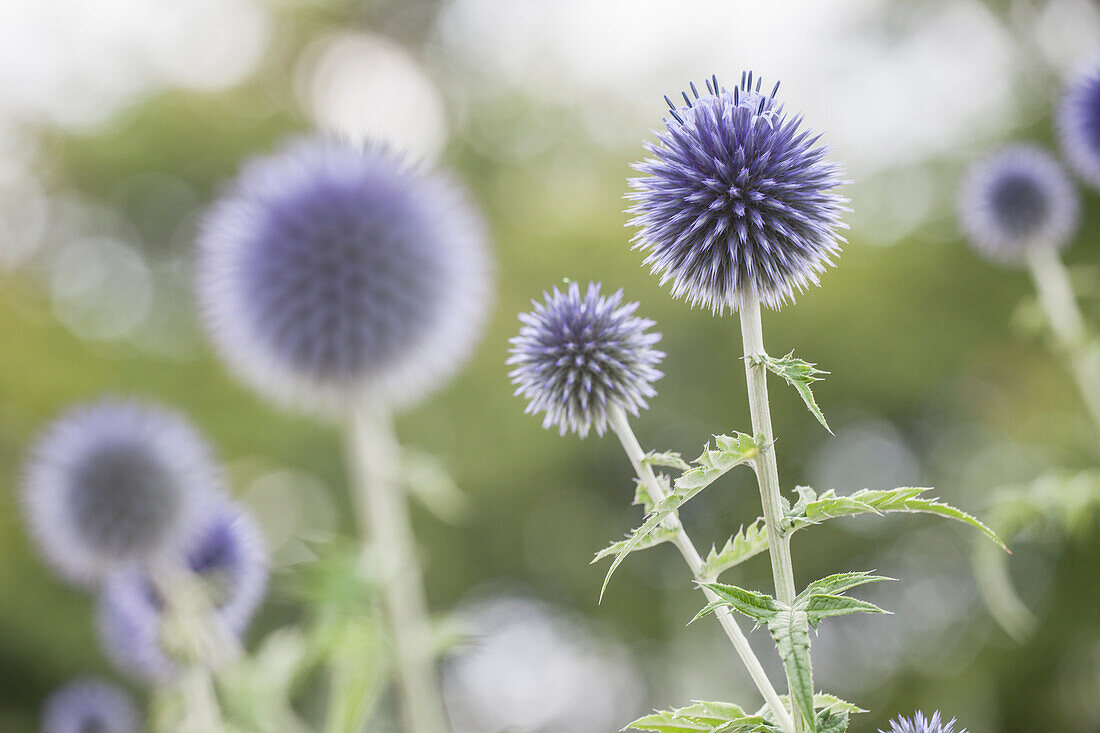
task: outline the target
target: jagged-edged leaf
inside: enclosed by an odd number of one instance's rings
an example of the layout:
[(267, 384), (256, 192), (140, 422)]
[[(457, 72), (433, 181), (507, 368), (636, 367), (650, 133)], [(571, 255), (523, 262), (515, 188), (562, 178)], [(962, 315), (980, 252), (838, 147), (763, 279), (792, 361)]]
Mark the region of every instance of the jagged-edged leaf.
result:
[(870, 583), (895, 579), (884, 576), (874, 575), (865, 571), (850, 572), (830, 575), (811, 582), (796, 598), (796, 603), (811, 595), (820, 594), (838, 594), (858, 586)]
[(793, 357), (793, 351), (781, 358), (776, 358), (765, 355), (760, 355), (753, 357), (753, 363), (762, 365), (774, 374), (780, 377), (796, 390), (811, 413), (831, 435), (832, 431), (814, 397), (810, 388), (810, 384), (821, 379), (821, 376), (829, 373), (816, 368), (816, 365)]
[(720, 551), (712, 547), (704, 563), (701, 573), (702, 577), (710, 579), (715, 579), (723, 572), (766, 550), (768, 546), (767, 528), (763, 518), (759, 518), (751, 524), (743, 527), (727, 541)]
[(792, 531), (833, 518), (871, 513), (880, 514), (895, 512), (928, 513), (956, 520), (976, 528), (1004, 549), (1008, 549), (995, 532), (979, 520), (967, 513), (937, 499), (923, 498), (923, 494), (931, 490), (927, 488), (907, 487), (885, 490), (864, 489), (847, 496), (838, 496), (831, 489), (816, 497), (808, 487), (799, 487), (800, 496), (805, 497), (807, 501), (796, 503), (797, 515), (794, 508), (788, 521)]
[(697, 701), (689, 706), (673, 710), (658, 711), (631, 722), (626, 729), (667, 733), (774, 733), (779, 729), (760, 714), (749, 714), (737, 705), (729, 703)]
[(736, 432), (733, 436), (715, 436), (713, 449), (709, 443), (691, 468), (674, 481), (672, 492), (654, 504), (640, 527), (634, 530), (618, 548), (602, 585), (600, 595), (601, 599), (614, 572), (628, 554), (636, 549), (670, 515), (729, 470), (754, 459), (759, 453), (758, 443), (750, 436)]
[(681, 472), (688, 471), (691, 467), (682, 457), (680, 453), (672, 452), (655, 452), (651, 451), (643, 457), (642, 462), (649, 465), (676, 469)]
[(781, 604), (770, 596), (735, 586), (714, 582), (700, 584), (715, 594), (719, 600), (712, 602), (695, 616), (695, 620), (711, 613), (719, 608), (729, 608), (737, 611), (759, 622), (767, 622), (775, 616), (782, 608)]
[(845, 733), (849, 725), (849, 714), (845, 711), (838, 711), (822, 710), (817, 713), (817, 717), (815, 723), (815, 729), (816, 733)]
[(807, 614), (804, 610), (781, 607), (768, 621), (767, 625), (784, 665), (791, 688), (790, 693), (798, 709), (806, 720), (810, 721), (814, 720), (814, 708), (812, 682), (812, 671), (810, 655), (809, 620)]
[(889, 613), (873, 603), (841, 595), (816, 594), (807, 597), (805, 603), (805, 610), (810, 624), (815, 628), (824, 618), (855, 613)]
[[(866, 713), (867, 710), (831, 694), (818, 692), (813, 696), (814, 706), (819, 717), (823, 711), (841, 712), (842, 711), (851, 714)], [(765, 704), (756, 713), (771, 722), (774, 716), (769, 706)], [(780, 694), (779, 699), (785, 706), (789, 706), (789, 696)]]
[[(662, 526), (653, 531), (643, 540), (634, 547), (631, 551), (637, 551), (653, 547), (668, 541), (675, 537), (678, 533), (678, 528), (666, 527)], [(618, 554), (624, 547), (628, 543), (629, 539), (625, 539), (614, 543), (596, 553), (593, 563), (594, 562), (606, 557)]]

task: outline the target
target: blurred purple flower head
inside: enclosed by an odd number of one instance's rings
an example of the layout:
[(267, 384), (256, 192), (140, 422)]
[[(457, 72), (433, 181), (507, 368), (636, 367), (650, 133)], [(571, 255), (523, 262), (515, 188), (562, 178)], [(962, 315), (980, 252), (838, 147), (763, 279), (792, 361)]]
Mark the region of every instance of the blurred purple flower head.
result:
[(665, 355), (654, 348), (661, 335), (647, 331), (655, 322), (634, 315), (639, 303), (622, 304), (622, 291), (602, 297), (599, 284), (589, 284), (586, 294), (582, 295), (577, 283), (571, 283), (564, 293), (555, 288), (552, 293), (544, 293), (544, 303), (533, 302), (534, 310), (519, 316), (522, 325), (519, 334), (511, 339), (511, 355), (507, 363), (516, 367), (509, 374), (516, 387), (515, 393), (528, 399), (527, 413), (545, 412), (543, 427), (558, 426), (562, 436), (570, 429), (584, 438), (592, 427), (602, 435), (606, 429), (608, 408), (615, 404), (634, 415), (647, 406), (646, 399), (655, 395), (652, 383), (663, 375), (656, 368)]
[(106, 399), (70, 410), (51, 425), (34, 448), (26, 468), (22, 491), (24, 508), (31, 533), (44, 557), (66, 580), (92, 586), (121, 565), (149, 563), (173, 548), (195, 520), (198, 505), (217, 490), (217, 478), (206, 444), (181, 416), (141, 402)]
[(880, 731), (880, 733), (967, 733), (966, 729), (955, 731), (955, 719), (945, 723), (941, 721), (941, 714), (937, 711), (930, 718), (926, 718), (919, 710), (910, 718), (899, 718), (891, 723), (889, 731)]
[(93, 678), (85, 678), (71, 682), (52, 693), (45, 703), (42, 716), (42, 733), (137, 733), (139, 729), (139, 718), (138, 713), (129, 695), (119, 687), (106, 681)]
[(1100, 188), (1100, 64), (1095, 64), (1070, 83), (1065, 93), (1059, 109), (1057, 119), (1063, 153), (1070, 166), (1086, 181), (1096, 188)]
[(1075, 188), (1056, 160), (1042, 149), (1028, 145), (1012, 145), (972, 165), (962, 187), (959, 201), (961, 225), (966, 236), (977, 252), (991, 260), (1002, 264), (1017, 265), (1024, 263), (1029, 252), (1040, 247), (1065, 248), (1078, 224), (1079, 202)]
[[(267, 577), (267, 558), (259, 532), (250, 516), (229, 502), (218, 502), (187, 543), (185, 554), (188, 569), (200, 578), (216, 610), (216, 620), (237, 636), (242, 635), (263, 598)], [(161, 646), (160, 631), (164, 603), (148, 573), (132, 571), (114, 574), (106, 581), (99, 600), (98, 619), (100, 641), (107, 656), (122, 671), (139, 680), (162, 682), (172, 678), (178, 670), (177, 664)]]
[(489, 261), (481, 220), (460, 190), (444, 178), (413, 169), (385, 150), (322, 137), (295, 141), (276, 154), (246, 163), (234, 185), (210, 211), (199, 239), (198, 296), (209, 331), (225, 359), (242, 379), (281, 404), (332, 413), (344, 403), (350, 391), (370, 390), (396, 406), (416, 401), (458, 369), (479, 336), (490, 296)]
[(706, 82), (707, 94), (700, 95), (694, 83), (681, 108), (671, 102), (665, 130), (656, 132), (658, 142), (644, 145), (651, 156), (633, 166), (642, 176), (630, 179), (631, 224), (638, 227), (634, 246), (646, 253), (645, 262), (664, 284), (670, 281), (672, 294), (720, 314), (738, 309), (746, 296), (756, 296), (766, 307), (777, 308), (811, 284), (818, 284), (818, 277), (839, 253), (846, 199), (834, 192), (842, 182), (840, 165), (826, 160), (828, 148), (817, 143), (820, 137), (803, 128), (801, 116), (789, 118), (774, 97), (779, 85), (767, 96), (749, 72), (733, 90), (720, 86), (715, 76)]

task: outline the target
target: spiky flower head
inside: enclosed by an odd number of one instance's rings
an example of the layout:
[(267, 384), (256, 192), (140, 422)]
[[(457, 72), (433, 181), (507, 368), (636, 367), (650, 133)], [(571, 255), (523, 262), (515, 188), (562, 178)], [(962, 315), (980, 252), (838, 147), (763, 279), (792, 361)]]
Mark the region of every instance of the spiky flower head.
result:
[(601, 284), (590, 282), (584, 295), (575, 281), (563, 292), (556, 288), (550, 293), (544, 293), (544, 302), (531, 301), (535, 309), (519, 316), (522, 325), (519, 334), (511, 339), (511, 355), (507, 363), (516, 367), (509, 374), (516, 387), (515, 393), (528, 399), (527, 413), (545, 412), (543, 428), (557, 425), (562, 435), (571, 430), (584, 438), (592, 427), (601, 435), (606, 429), (609, 409), (615, 405), (635, 415), (656, 392), (651, 384), (663, 375), (656, 368), (665, 355), (654, 348), (661, 334), (647, 331), (655, 322), (635, 315), (639, 303), (623, 303), (621, 289), (609, 296), (601, 295)]
[(1095, 188), (1100, 188), (1100, 64), (1094, 64), (1091, 68), (1081, 74), (1069, 84), (1060, 105), (1057, 117), (1061, 143), (1064, 157), (1081, 177)]
[(1012, 145), (972, 165), (961, 190), (959, 202), (962, 229), (975, 250), (992, 261), (1007, 265), (1022, 265), (1030, 252), (1043, 247), (1065, 248), (1077, 226), (1079, 203), (1075, 188), (1057, 161), (1042, 149), (1029, 145)]
[(700, 94), (694, 83), (679, 107), (666, 97), (671, 112), (664, 131), (656, 131), (657, 142), (644, 145), (651, 156), (633, 166), (642, 176), (630, 179), (631, 224), (639, 228), (633, 241), (663, 285), (670, 281), (672, 294), (720, 314), (737, 309), (750, 296), (775, 309), (811, 284), (818, 284), (820, 275), (839, 251), (846, 200), (835, 191), (842, 182), (840, 165), (827, 160), (828, 148), (819, 144), (819, 137), (803, 127), (801, 116), (789, 117), (775, 98), (778, 84), (766, 95), (750, 71), (732, 91), (720, 85), (715, 76), (706, 82), (707, 94)]
[(212, 209), (199, 236), (198, 295), (208, 328), (222, 355), (243, 380), (279, 403), (321, 412), (334, 412), (345, 404), (350, 392), (368, 391), (396, 406), (416, 401), (459, 368), (480, 332), (489, 299), (489, 262), (481, 220), (457, 187), (441, 176), (413, 169), (387, 150), (321, 137), (295, 141), (274, 155), (247, 163), (226, 195)]
[(150, 563), (173, 549), (195, 521), (199, 504), (217, 490), (217, 476), (206, 444), (180, 415), (137, 401), (106, 399), (72, 409), (52, 423), (33, 449), (26, 470), (21, 494), (30, 532), (44, 557), (64, 578), (82, 585), (93, 585), (121, 565)]
[(129, 695), (119, 687), (107, 681), (95, 678), (82, 678), (69, 683), (52, 693), (44, 705), (42, 716), (42, 733), (136, 733), (139, 729), (139, 715)]
[[(216, 617), (203, 622), (220, 624), (236, 637), (242, 635), (263, 598), (267, 577), (267, 558), (259, 531), (249, 515), (233, 504), (223, 501), (212, 504), (209, 514), (189, 539), (182, 553), (187, 569), (195, 574), (208, 594)], [(149, 574), (144, 572), (125, 572), (112, 575), (105, 584), (99, 600), (98, 623), (100, 641), (106, 655), (122, 671), (138, 680), (161, 682), (171, 679), (179, 669), (178, 663), (164, 647), (161, 633), (166, 603)]]
[(955, 731), (955, 718), (947, 722), (942, 722), (940, 712), (936, 712), (928, 719), (918, 710), (912, 717), (906, 718), (899, 717), (896, 721), (892, 721), (890, 729), (886, 731), (880, 730), (880, 733), (967, 733), (966, 729)]

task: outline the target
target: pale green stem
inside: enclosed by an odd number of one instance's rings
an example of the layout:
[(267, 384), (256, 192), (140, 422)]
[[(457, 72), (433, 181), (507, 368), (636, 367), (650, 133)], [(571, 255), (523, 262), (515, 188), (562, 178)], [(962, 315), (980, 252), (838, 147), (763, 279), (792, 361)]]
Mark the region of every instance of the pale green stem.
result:
[(372, 568), (380, 579), (383, 599), (393, 644), (394, 662), (401, 693), (402, 709), (407, 733), (444, 733), (447, 729), (441, 692), (434, 664), (432, 633), (406, 498), (400, 478), (400, 448), (394, 433), (392, 415), (385, 405), (369, 400), (356, 400), (348, 407), (348, 448), (353, 500), (361, 534), (370, 538)]
[[(785, 733), (792, 733), (795, 729), (791, 718), (744, 634), (730, 612), (724, 608), (718, 610), (715, 614), (750, 676)], [(614, 405), (608, 411), (609, 425), (620, 441), (637, 475), (654, 503), (665, 498), (666, 492), (655, 476), (651, 466), (643, 461), (645, 454), (629, 425), (626, 414), (621, 407)], [(665, 519), (664, 524), (675, 531), (672, 541), (683, 557), (697, 583), (710, 582), (715, 579), (704, 576), (704, 562), (682, 525), (677, 515), (673, 512)], [(719, 597), (707, 588), (702, 588), (708, 602), (719, 601)]]
[(211, 674), (208, 669), (200, 665), (193, 665), (183, 671), (178, 684), (184, 707), (184, 717), (180, 725), (179, 733), (216, 733), (224, 728)]
[[(790, 550), (790, 536), (783, 526), (784, 511), (778, 476), (766, 380), (766, 369), (760, 358), (765, 356), (759, 301), (751, 295), (745, 298), (739, 310), (743, 342), (745, 367), (751, 418), (754, 436), (761, 443), (759, 456), (756, 461), (756, 472), (768, 537), (768, 545), (777, 600), (789, 607), (797, 596)], [(807, 729), (803, 716), (793, 704), (796, 733), (801, 733)], [(793, 691), (793, 681), (788, 674), (788, 688)]]
[(1100, 431), (1100, 350), (1088, 342), (1088, 333), (1074, 294), (1067, 271), (1056, 249), (1052, 247), (1041, 247), (1032, 251), (1027, 262), (1042, 306), (1059, 347), (1066, 352), (1084, 402), (1096, 428)]

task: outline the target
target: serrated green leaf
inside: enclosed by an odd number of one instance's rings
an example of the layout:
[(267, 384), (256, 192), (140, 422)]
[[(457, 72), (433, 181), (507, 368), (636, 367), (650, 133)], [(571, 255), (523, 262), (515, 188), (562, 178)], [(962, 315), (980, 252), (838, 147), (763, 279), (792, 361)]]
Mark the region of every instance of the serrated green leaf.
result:
[(767, 550), (768, 545), (767, 528), (762, 517), (751, 524), (743, 527), (729, 539), (720, 551), (712, 546), (701, 571), (702, 578), (715, 579), (723, 572)]
[(625, 557), (636, 549), (666, 519), (697, 494), (731, 469), (754, 459), (759, 454), (759, 446), (753, 437), (736, 433), (732, 436), (719, 435), (714, 438), (714, 449), (707, 445), (690, 470), (686, 471), (674, 482), (672, 491), (653, 506), (646, 516), (643, 524), (632, 532), (623, 544), (619, 544), (600, 591), (601, 601), (610, 579)]
[(738, 587), (716, 582), (707, 582), (700, 585), (717, 595), (719, 600), (711, 603), (696, 616), (697, 619), (712, 612), (718, 608), (725, 607), (735, 610), (759, 622), (767, 622), (775, 616), (781, 609), (781, 604), (770, 596)]
[[(673, 539), (679, 532), (678, 528), (662, 527), (657, 528), (644, 539), (631, 549), (632, 552), (647, 549), (658, 545)], [(616, 555), (623, 550), (630, 538), (615, 542), (596, 553), (593, 563), (606, 557)]]
[(812, 682), (812, 669), (810, 655), (809, 620), (805, 611), (799, 609), (781, 608), (768, 620), (767, 625), (784, 665), (790, 687), (790, 692), (798, 709), (807, 721), (814, 721), (814, 710)]
[(847, 496), (838, 496), (831, 489), (798, 507), (800, 514), (794, 514), (794, 509), (787, 522), (791, 532), (832, 518), (865, 514), (881, 514), (897, 512), (928, 513), (956, 520), (976, 528), (1005, 550), (1005, 544), (992, 529), (971, 515), (936, 499), (930, 499), (920, 496), (931, 489), (916, 487), (903, 487), (889, 490), (864, 489)]
[(841, 595), (815, 594), (806, 598), (804, 607), (810, 624), (816, 628), (824, 618), (855, 613), (889, 613), (873, 603)]
[(697, 701), (686, 707), (673, 710), (658, 711), (631, 722), (625, 729), (630, 729), (663, 733), (775, 733), (779, 730), (761, 715), (748, 714), (740, 707), (731, 703)]
[(834, 712), (827, 710), (823, 710), (818, 713), (815, 723), (815, 729), (816, 733), (845, 733), (849, 725), (849, 714), (845, 711)]
[[(867, 713), (867, 710), (831, 694), (818, 692), (814, 696), (814, 706), (820, 717), (821, 711), (845, 712), (852, 714)], [(769, 706), (765, 704), (755, 714), (765, 717), (770, 722), (774, 720), (774, 715)], [(779, 698), (784, 707), (789, 706), (789, 696), (780, 694)]]
[(649, 465), (676, 469), (681, 472), (690, 470), (691, 466), (682, 458), (681, 454), (674, 452), (655, 452), (651, 451), (643, 457), (642, 462)]
[(796, 597), (796, 604), (811, 595), (820, 594), (838, 594), (858, 586), (885, 580), (895, 580), (889, 577), (874, 575), (865, 571), (855, 571), (830, 575), (812, 582)]
[(767, 370), (780, 377), (796, 390), (809, 411), (829, 433), (833, 433), (814, 397), (810, 388), (810, 384), (821, 379), (827, 372), (817, 369), (815, 364), (793, 357), (793, 351), (781, 358), (774, 358), (765, 354), (753, 357), (753, 363), (763, 365)]

